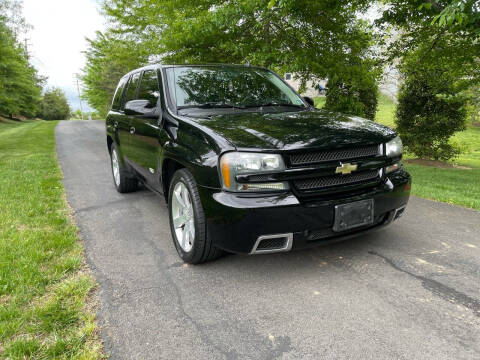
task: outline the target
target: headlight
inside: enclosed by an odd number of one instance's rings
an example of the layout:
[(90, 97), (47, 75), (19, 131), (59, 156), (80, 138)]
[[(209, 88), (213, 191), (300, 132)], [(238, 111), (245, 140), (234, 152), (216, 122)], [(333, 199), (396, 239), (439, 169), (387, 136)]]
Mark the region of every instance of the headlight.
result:
[(220, 162), (220, 170), (224, 190), (248, 192), (257, 191), (270, 191), (287, 190), (289, 187), (288, 182), (250, 183), (238, 183), (236, 179), (237, 175), (241, 175), (245, 174), (252, 175), (281, 171), (285, 169), (285, 165), (281, 155), (275, 154), (266, 154), (242, 152), (232, 152), (222, 155)]
[(390, 157), (394, 157), (401, 156), (403, 151), (403, 145), (401, 140), (399, 136), (397, 136), (386, 144), (386, 156)]

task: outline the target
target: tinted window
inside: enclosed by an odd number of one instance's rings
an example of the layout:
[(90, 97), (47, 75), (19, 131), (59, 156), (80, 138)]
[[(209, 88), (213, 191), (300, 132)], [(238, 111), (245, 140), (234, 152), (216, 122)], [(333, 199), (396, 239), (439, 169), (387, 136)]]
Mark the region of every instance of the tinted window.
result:
[(122, 78), (119, 83), (116, 90), (113, 100), (112, 105), (112, 109), (117, 110), (120, 108), (120, 104), (124, 88), (128, 78)]
[(157, 102), (159, 98), (159, 89), (158, 85), (157, 74), (155, 70), (147, 70), (143, 74), (139, 91), (137, 98), (143, 100), (149, 100), (149, 107), (157, 107)]
[(287, 104), (303, 106), (301, 98), (273, 73), (264, 69), (258, 68), (231, 66), (211, 66), (209, 67), (175, 67), (167, 70), (167, 77), (171, 99), (175, 102), (179, 109), (207, 104), (232, 105), (251, 107), (267, 104)]
[(140, 73), (137, 73), (133, 74), (129, 81), (125, 99), (125, 103), (129, 101), (137, 99), (136, 98), (136, 91), (138, 84), (140, 76)]

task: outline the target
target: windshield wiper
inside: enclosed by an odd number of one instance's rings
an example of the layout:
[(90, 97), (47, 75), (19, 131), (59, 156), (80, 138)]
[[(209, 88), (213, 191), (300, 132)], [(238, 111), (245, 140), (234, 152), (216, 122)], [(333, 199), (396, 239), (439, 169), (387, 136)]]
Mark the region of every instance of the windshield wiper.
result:
[(305, 108), (305, 106), (303, 105), (294, 104), (290, 103), (281, 103), (269, 102), (271, 103), (267, 103), (258, 105), (251, 105), (247, 107), (271, 107), (276, 106), (280, 107), (281, 106), (286, 107)]
[(177, 109), (179, 110), (193, 108), (209, 109), (214, 108), (228, 108), (245, 109), (246, 107), (244, 106), (226, 103), (216, 102), (208, 102), (208, 103), (192, 105), (179, 106)]

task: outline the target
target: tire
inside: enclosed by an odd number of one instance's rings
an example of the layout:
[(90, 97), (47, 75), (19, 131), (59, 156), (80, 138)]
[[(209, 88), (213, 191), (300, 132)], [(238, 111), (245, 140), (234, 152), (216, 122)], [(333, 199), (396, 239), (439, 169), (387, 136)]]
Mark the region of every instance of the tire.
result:
[[(219, 257), (223, 254), (222, 250), (214, 246), (207, 233), (205, 216), (198, 191), (196, 183), (191, 173), (185, 169), (180, 169), (175, 172), (170, 183), (168, 200), (168, 205), (171, 231), (174, 244), (177, 251), (180, 257), (185, 262), (192, 264), (198, 264), (213, 260)], [(184, 207), (181, 206), (183, 200)], [(191, 229), (193, 224), (193, 232)]]
[(126, 168), (121, 164), (117, 149), (115, 144), (112, 144), (110, 153), (111, 161), (111, 166), (114, 185), (119, 193), (125, 193), (132, 192), (136, 190), (138, 186), (138, 180), (130, 174)]

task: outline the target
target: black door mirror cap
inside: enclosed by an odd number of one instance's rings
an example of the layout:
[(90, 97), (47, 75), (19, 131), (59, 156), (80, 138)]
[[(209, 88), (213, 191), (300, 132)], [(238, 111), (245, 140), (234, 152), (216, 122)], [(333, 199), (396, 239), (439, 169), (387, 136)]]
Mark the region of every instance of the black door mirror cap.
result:
[(151, 118), (156, 117), (160, 117), (161, 113), (160, 107), (156, 106), (152, 106), (151, 102), (149, 100), (140, 99), (128, 101), (125, 105), (124, 111), (126, 115), (146, 117)]
[(306, 102), (310, 105), (314, 107), (315, 106), (314, 101), (311, 97), (305, 96), (303, 98), (305, 101)]

